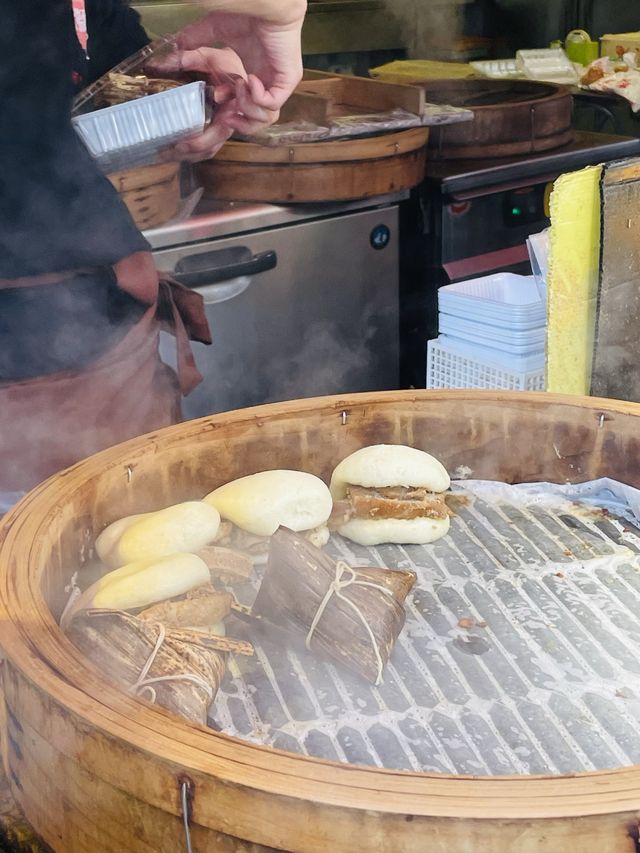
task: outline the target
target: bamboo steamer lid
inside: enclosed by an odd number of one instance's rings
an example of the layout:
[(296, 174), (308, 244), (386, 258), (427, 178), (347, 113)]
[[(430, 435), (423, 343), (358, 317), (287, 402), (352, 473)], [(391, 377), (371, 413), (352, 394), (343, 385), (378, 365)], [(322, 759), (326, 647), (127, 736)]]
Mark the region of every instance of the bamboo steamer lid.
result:
[(109, 180), (116, 189), (131, 215), (137, 227), (143, 230), (160, 226), (174, 217), (178, 211), (180, 203), (180, 188), (179, 173), (180, 165), (176, 163), (163, 163), (118, 172), (108, 175)]

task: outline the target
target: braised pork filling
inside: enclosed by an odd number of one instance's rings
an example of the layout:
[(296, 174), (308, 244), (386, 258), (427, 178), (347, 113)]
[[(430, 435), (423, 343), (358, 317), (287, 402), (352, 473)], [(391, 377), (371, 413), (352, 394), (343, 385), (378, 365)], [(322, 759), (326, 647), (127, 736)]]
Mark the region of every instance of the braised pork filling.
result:
[(331, 528), (338, 528), (354, 518), (374, 520), (390, 518), (408, 520), (422, 518), (445, 519), (448, 515), (444, 493), (433, 493), (422, 487), (403, 486), (368, 488), (360, 486), (348, 485), (345, 498), (335, 502), (329, 524)]

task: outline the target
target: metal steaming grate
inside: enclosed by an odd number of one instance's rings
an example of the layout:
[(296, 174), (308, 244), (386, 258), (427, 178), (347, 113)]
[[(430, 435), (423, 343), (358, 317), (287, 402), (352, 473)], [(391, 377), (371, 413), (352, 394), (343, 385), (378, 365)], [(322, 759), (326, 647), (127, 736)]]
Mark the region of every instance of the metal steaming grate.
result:
[[(465, 774), (562, 773), (640, 764), (640, 542), (626, 523), (559, 499), (554, 504), (494, 503), (471, 495), (456, 511), (449, 536), (430, 546), (360, 548), (335, 536), (329, 547), (334, 555), (358, 565), (375, 564), (416, 570), (419, 579), (407, 602), (408, 620), (386, 669), (384, 684), (377, 688), (325, 661), (266, 642), (257, 646), (255, 659), (231, 658), (227, 677), (213, 707), (212, 726), (246, 740), (329, 759), (388, 768)], [(243, 603), (250, 604), (254, 593), (249, 587), (237, 591)], [(232, 634), (249, 637), (245, 626), (234, 624)]]

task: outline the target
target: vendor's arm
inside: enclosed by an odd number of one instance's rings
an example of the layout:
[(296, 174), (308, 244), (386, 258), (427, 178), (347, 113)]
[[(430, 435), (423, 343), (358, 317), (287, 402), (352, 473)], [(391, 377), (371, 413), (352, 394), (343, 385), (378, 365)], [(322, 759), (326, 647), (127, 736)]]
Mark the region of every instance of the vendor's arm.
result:
[(198, 4), (211, 11), (220, 12), (229, 12), (258, 17), (270, 22), (281, 25), (302, 23), (306, 10), (306, 0), (198, 0)]

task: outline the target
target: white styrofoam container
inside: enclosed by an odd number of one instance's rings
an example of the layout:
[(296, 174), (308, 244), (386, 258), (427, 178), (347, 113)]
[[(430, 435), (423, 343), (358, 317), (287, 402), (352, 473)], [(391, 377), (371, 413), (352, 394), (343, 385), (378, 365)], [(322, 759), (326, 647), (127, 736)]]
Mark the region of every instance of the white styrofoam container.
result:
[(206, 122), (205, 95), (205, 82), (199, 81), (165, 91), (77, 116), (72, 119), (75, 129), (104, 173), (155, 163), (161, 150), (203, 130)]
[(509, 59), (495, 59), (474, 61), (469, 63), (473, 69), (477, 71), (484, 76), (493, 79), (500, 79), (521, 78), (525, 75), (519, 67), (515, 58)]
[(428, 342), (427, 353), (426, 387), (443, 389), (450, 388), (467, 388), (532, 391), (545, 391), (545, 357), (543, 352), (534, 356), (518, 357), (486, 347), (458, 342), (445, 336)]
[(560, 47), (554, 48), (531, 49), (516, 51), (516, 61), (519, 69), (530, 79), (565, 84), (578, 84), (579, 77), (573, 64), (563, 49)]

